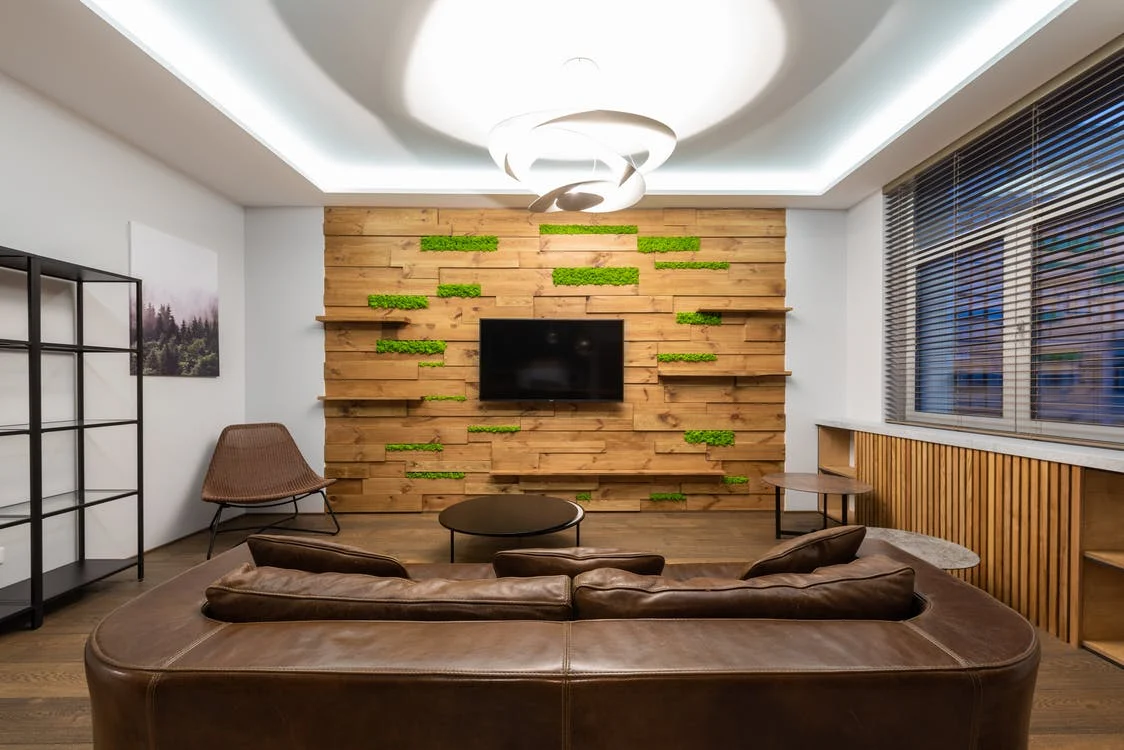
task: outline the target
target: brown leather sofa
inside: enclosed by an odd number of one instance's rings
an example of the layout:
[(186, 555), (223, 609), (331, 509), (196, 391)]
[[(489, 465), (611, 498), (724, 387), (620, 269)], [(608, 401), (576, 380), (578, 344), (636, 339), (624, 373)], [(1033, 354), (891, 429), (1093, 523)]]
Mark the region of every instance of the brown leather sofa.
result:
[[(225, 623), (204, 613), (205, 593), (222, 608), (216, 579), (237, 583), (251, 557), (244, 544), (155, 588), (111, 614), (93, 630), (85, 651), (97, 750), (368, 748), (467, 750), (680, 750), (725, 748), (950, 749), (1010, 750), (1025, 748), (1039, 654), (1036, 631), (1026, 620), (985, 593), (881, 541), (865, 540), (856, 562), (881, 554), (913, 569), (916, 607), (903, 620), (704, 617), (651, 617), (641, 613), (654, 595), (705, 597), (711, 588), (741, 596), (746, 563), (667, 565), (660, 578), (616, 571), (573, 572), (602, 614), (607, 590), (623, 585), (638, 616), (581, 620), (581, 602), (568, 621), (551, 608), (571, 594), (567, 579), (545, 576), (526, 584), (544, 592), (531, 619), (315, 619)], [(422, 593), (461, 580), (478, 600), (500, 605), (510, 578), (496, 579), (489, 564), (407, 565), (412, 584), (394, 580), (385, 585)]]

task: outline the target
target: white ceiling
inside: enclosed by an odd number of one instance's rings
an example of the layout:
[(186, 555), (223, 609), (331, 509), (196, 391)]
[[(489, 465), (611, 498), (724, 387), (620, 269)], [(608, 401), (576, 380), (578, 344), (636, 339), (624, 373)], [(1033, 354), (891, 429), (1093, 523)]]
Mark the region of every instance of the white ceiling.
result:
[[(562, 4), (531, 0), (105, 0), (89, 0), (90, 6), (140, 8), (169, 24), (177, 38), (157, 42), (117, 20), (177, 74), (164, 67), (79, 0), (0, 0), (0, 71), (244, 206), (348, 204), (459, 206), (526, 206), (533, 197), (498, 170), (480, 139), (492, 117), (549, 106), (564, 95), (555, 78), (560, 61), (577, 56), (601, 57), (604, 103), (658, 117), (685, 135), (668, 162), (649, 177), (644, 206), (788, 206), (846, 208), (1124, 32), (1124, 0), (646, 0), (572, 0)], [(637, 93), (654, 82), (660, 97), (641, 103)], [(440, 20), (456, 33), (439, 40)], [(764, 59), (771, 48), (778, 56), (774, 66)], [(1015, 11), (1035, 11), (1027, 23)]]

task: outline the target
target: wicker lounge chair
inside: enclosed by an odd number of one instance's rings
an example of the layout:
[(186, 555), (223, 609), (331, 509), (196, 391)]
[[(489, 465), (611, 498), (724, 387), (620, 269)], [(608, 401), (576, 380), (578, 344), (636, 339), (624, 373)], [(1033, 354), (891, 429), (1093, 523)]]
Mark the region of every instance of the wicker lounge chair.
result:
[[(279, 423), (254, 423), (228, 426), (221, 431), (202, 487), (202, 501), (218, 504), (210, 526), (211, 535), (206, 558), (211, 558), (216, 534), (236, 531), (261, 531), (270, 528), (333, 535), (340, 533), (340, 526), (323, 490), (335, 481), (316, 474), (307, 463), (287, 428)], [(265, 526), (219, 528), (222, 513), (225, 508), (265, 508), (278, 506), (293, 502), (293, 514)], [(282, 525), (297, 518), (297, 501), (313, 494), (321, 494), (335, 530)]]

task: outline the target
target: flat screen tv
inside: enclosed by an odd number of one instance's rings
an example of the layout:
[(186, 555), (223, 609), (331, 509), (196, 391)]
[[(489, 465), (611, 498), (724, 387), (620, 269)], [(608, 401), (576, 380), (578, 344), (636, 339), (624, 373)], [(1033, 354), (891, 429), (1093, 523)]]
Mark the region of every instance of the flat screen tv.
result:
[(623, 401), (623, 321), (608, 319), (480, 319), (479, 397), (483, 401)]

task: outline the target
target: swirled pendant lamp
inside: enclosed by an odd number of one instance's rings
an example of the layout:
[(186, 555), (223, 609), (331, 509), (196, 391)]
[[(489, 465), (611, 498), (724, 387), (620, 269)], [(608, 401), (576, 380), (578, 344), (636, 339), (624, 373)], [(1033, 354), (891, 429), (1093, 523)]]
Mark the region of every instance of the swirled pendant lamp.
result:
[[(490, 135), (489, 150), (496, 164), (510, 176), (532, 188), (540, 196), (528, 208), (536, 212), (577, 211), (604, 213), (623, 209), (635, 204), (645, 193), (644, 175), (662, 165), (670, 156), (676, 145), (676, 134), (667, 125), (654, 119), (629, 112), (600, 110), (534, 112), (507, 119), (496, 126)], [(551, 169), (550, 164), (562, 165)]]

